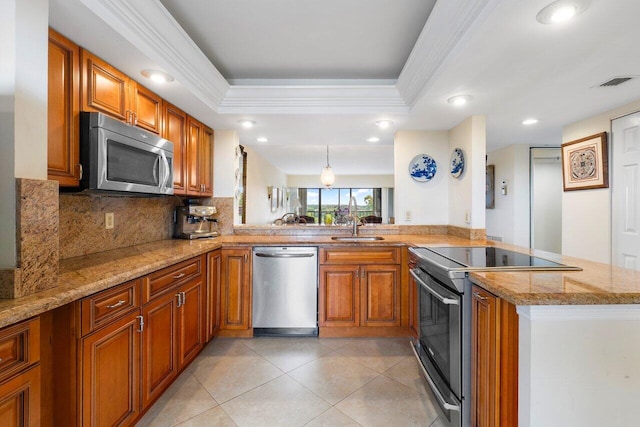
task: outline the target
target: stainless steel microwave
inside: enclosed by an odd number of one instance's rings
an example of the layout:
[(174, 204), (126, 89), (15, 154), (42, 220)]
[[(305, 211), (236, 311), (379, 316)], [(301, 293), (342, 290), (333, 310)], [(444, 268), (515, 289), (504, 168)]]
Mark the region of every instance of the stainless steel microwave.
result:
[(157, 135), (119, 121), (97, 112), (81, 112), (80, 117), (80, 152), (82, 168), (81, 186), (83, 189), (127, 193), (139, 193), (169, 195), (173, 195), (173, 143)]

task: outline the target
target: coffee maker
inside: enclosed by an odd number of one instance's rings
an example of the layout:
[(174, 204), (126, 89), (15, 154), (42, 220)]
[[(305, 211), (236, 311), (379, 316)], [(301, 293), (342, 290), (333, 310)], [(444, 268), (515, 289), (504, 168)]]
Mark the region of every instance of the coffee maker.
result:
[(176, 238), (189, 239), (207, 238), (214, 237), (219, 235), (218, 228), (218, 220), (212, 217), (218, 213), (215, 206), (191, 205), (177, 207), (174, 215), (175, 229), (174, 235)]

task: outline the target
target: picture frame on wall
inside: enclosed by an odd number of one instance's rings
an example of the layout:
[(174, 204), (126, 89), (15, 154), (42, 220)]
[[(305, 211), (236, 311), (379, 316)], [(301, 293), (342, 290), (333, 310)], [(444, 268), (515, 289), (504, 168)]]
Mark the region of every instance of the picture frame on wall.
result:
[(495, 209), (495, 165), (487, 165), (486, 168), (486, 209)]
[(608, 179), (608, 157), (607, 136), (606, 132), (597, 134), (562, 144), (561, 148), (563, 183), (563, 191), (581, 190), (603, 188), (608, 188), (609, 184)]

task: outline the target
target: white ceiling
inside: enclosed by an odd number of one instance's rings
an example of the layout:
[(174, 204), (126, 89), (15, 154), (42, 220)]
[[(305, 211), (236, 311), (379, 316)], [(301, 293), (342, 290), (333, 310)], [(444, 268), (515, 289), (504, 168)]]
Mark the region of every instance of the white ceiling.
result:
[[(393, 134), (399, 130), (448, 130), (472, 114), (486, 115), (488, 151), (514, 143), (537, 145), (560, 145), (562, 126), (640, 98), (640, 77), (615, 88), (593, 87), (615, 76), (640, 75), (640, 57), (637, 53), (637, 41), (640, 37), (640, 0), (592, 0), (590, 8), (571, 22), (556, 26), (538, 24), (534, 16), (549, 0), (439, 0), (431, 12), (432, 0), (271, 0), (209, 1), (145, 0), (50, 0), (50, 25), (135, 78), (143, 68), (162, 68), (177, 77), (174, 83), (160, 87), (145, 81), (146, 86), (216, 129), (237, 129), (241, 141), (289, 174), (319, 172), (324, 165), (326, 144), (332, 147), (331, 163), (337, 174), (391, 173)], [(445, 102), (449, 96), (461, 93), (473, 95), (472, 103), (458, 109)], [(383, 118), (393, 119), (394, 127), (380, 131), (372, 123)], [(257, 121), (255, 129), (243, 130), (237, 123), (242, 117)], [(525, 128), (521, 121), (535, 116), (541, 123)], [(258, 135), (270, 138), (266, 145), (255, 142)], [(365, 140), (374, 135), (382, 140), (374, 145)], [(345, 163), (339, 171), (337, 156)]]

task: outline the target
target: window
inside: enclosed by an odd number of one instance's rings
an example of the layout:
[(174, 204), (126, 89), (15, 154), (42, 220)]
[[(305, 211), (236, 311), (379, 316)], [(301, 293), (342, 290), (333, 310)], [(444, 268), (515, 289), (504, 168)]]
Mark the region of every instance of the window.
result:
[(343, 222), (348, 213), (349, 200), (355, 195), (357, 206), (359, 218), (370, 216), (381, 217), (381, 188), (334, 188), (330, 189), (322, 188), (298, 188), (298, 196), (300, 203), (300, 210), (299, 214), (313, 218), (315, 223), (322, 223), (326, 224), (339, 223)]

